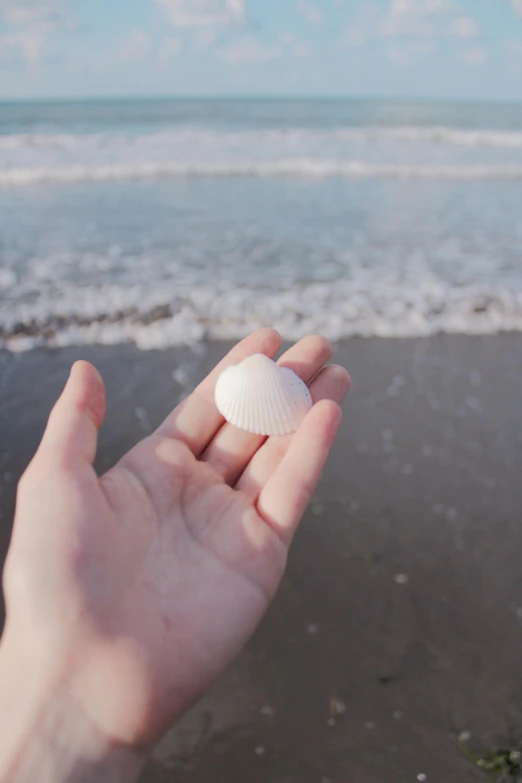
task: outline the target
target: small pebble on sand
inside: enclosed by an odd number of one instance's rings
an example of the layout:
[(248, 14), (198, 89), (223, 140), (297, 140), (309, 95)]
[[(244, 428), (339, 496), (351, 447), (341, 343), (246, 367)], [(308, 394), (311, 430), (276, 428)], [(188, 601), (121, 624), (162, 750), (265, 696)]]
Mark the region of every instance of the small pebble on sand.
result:
[(469, 396), (471, 397), (466, 398), (466, 405), (472, 410), (476, 412), (480, 412), (481, 411), (481, 407), (480, 402), (477, 398), (473, 397)]
[(255, 754), (258, 756), (262, 756), (265, 754), (265, 750), (264, 747), (260, 746), (257, 746), (255, 749)]
[(396, 396), (401, 388), (404, 384), (404, 378), (401, 376), (395, 376), (392, 380), (390, 384), (387, 389), (387, 395), (392, 397)]
[(138, 421), (142, 428), (142, 429), (146, 430), (150, 428), (149, 419), (148, 414), (145, 408), (141, 407), (137, 407), (134, 409), (134, 413)]
[(175, 382), (182, 386), (185, 386), (189, 384), (190, 380), (189, 376), (185, 368), (179, 367), (172, 372), (172, 377)]
[(336, 697), (332, 697), (330, 700), (330, 716), (334, 718), (345, 713), (346, 709), (346, 706), (344, 702)]
[(409, 579), (408, 575), (403, 573), (399, 573), (395, 575), (394, 580), (397, 584), (404, 585), (408, 583)]
[(314, 623), (310, 623), (307, 627), (307, 631), (308, 633), (313, 635), (317, 633), (318, 631), (318, 625)]
[(393, 712), (393, 719), (396, 720), (400, 720), (403, 718), (404, 714), (402, 711), (398, 710), (397, 710)]
[(458, 738), (460, 742), (467, 742), (469, 741), (471, 737), (471, 733), (469, 731), (465, 730), (458, 735)]
[(419, 783), (425, 783), (426, 780), (427, 782), (427, 778), (426, 774), (422, 773), (419, 773), (417, 776), (417, 781), (418, 779)]

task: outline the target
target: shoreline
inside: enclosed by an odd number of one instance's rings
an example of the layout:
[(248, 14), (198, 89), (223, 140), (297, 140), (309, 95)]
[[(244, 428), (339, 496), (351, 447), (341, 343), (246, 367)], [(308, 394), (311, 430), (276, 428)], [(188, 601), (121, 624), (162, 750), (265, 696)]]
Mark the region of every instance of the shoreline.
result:
[[(520, 564), (522, 491), (522, 335), (516, 333), (488, 336), (445, 335), (413, 339), (354, 339), (337, 342), (334, 361), (346, 366), (354, 377), (342, 428), (319, 487), (292, 548), (287, 574), (275, 601), (256, 634), (220, 682), (161, 743), (142, 778), (143, 783), (162, 783), (175, 777), (193, 783), (240, 783), (348, 781), (403, 783), (424, 773), (429, 781), (480, 782), (484, 775), (452, 738), (470, 736), (462, 744), (476, 752), (519, 743), (522, 714), (522, 568)], [(75, 359), (86, 358), (98, 366), (107, 384), (108, 414), (100, 438), (97, 468), (105, 471), (133, 442), (147, 434), (217, 361), (231, 343), (219, 342), (144, 352), (131, 345), (74, 347), (15, 354), (0, 350), (0, 546), (6, 551), (17, 478), (35, 450), (49, 410)]]

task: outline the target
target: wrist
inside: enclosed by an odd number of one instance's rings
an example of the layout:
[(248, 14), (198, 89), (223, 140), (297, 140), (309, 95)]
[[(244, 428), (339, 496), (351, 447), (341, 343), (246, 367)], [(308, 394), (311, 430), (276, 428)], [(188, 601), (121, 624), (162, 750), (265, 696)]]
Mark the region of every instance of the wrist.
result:
[(44, 674), (33, 656), (24, 655), (20, 647), (15, 648), (3, 638), (0, 648), (0, 783), (27, 783), (37, 780), (42, 783), (131, 783), (137, 780), (144, 764), (144, 754), (134, 748), (107, 736), (94, 725), (74, 698), (65, 678)]

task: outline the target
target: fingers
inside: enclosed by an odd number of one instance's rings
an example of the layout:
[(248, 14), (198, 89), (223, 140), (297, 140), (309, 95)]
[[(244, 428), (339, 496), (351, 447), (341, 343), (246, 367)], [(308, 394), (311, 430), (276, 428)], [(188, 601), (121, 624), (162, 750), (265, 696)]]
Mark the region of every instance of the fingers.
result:
[(73, 365), (69, 378), (63, 391), (50, 414), (47, 426), (38, 451), (47, 455), (52, 453), (66, 463), (74, 463), (80, 460), (92, 465), (96, 454), (98, 430), (101, 426), (105, 415), (105, 388), (101, 377), (93, 365), (84, 361), (78, 361)]
[(281, 343), (281, 336), (274, 329), (266, 328), (255, 332), (237, 344), (202, 382), (189, 397), (178, 406), (158, 428), (158, 434), (183, 441), (196, 456), (200, 455), (225, 420), (218, 412), (214, 402), (214, 390), (217, 379), (226, 366), (238, 363), (248, 356), (257, 353), (262, 353), (271, 357), (275, 354)]
[(258, 513), (275, 531), (285, 543), (289, 544), (300, 520), (314, 492), (340, 424), (342, 416), (339, 406), (331, 400), (323, 400), (313, 407), (292, 440), (280, 463), (261, 491), (257, 504)]
[[(208, 462), (229, 484), (234, 484), (265, 439), (264, 437), (245, 432), (226, 422), (217, 433), (202, 455), (202, 460)], [(312, 335), (304, 338), (286, 352), (281, 358), (278, 363), (293, 370), (307, 383), (311, 381), (327, 361), (331, 358), (332, 350), (330, 343), (325, 339), (319, 336)]]
[[(249, 496), (252, 502), (256, 502), (262, 490), (278, 467), (288, 450), (297, 434), (281, 437), (269, 438), (253, 457), (236, 484), (236, 488)], [(310, 385), (310, 390), (314, 404), (324, 400), (330, 400), (338, 404), (342, 402), (350, 386), (350, 376), (344, 368), (336, 365), (331, 365), (323, 369)]]

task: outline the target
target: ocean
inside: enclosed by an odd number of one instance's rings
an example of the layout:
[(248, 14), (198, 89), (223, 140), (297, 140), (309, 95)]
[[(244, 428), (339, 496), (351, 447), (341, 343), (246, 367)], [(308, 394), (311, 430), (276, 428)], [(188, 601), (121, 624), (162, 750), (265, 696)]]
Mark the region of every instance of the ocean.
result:
[(420, 336), (441, 333), (493, 333), (522, 329), (522, 105), (393, 102), (338, 99), (152, 99), (41, 103), (0, 103), (0, 345), (14, 351), (46, 346), (133, 342), (143, 350), (241, 336), (260, 325), (272, 325), (290, 340), (316, 330), (333, 339), (351, 336)]

